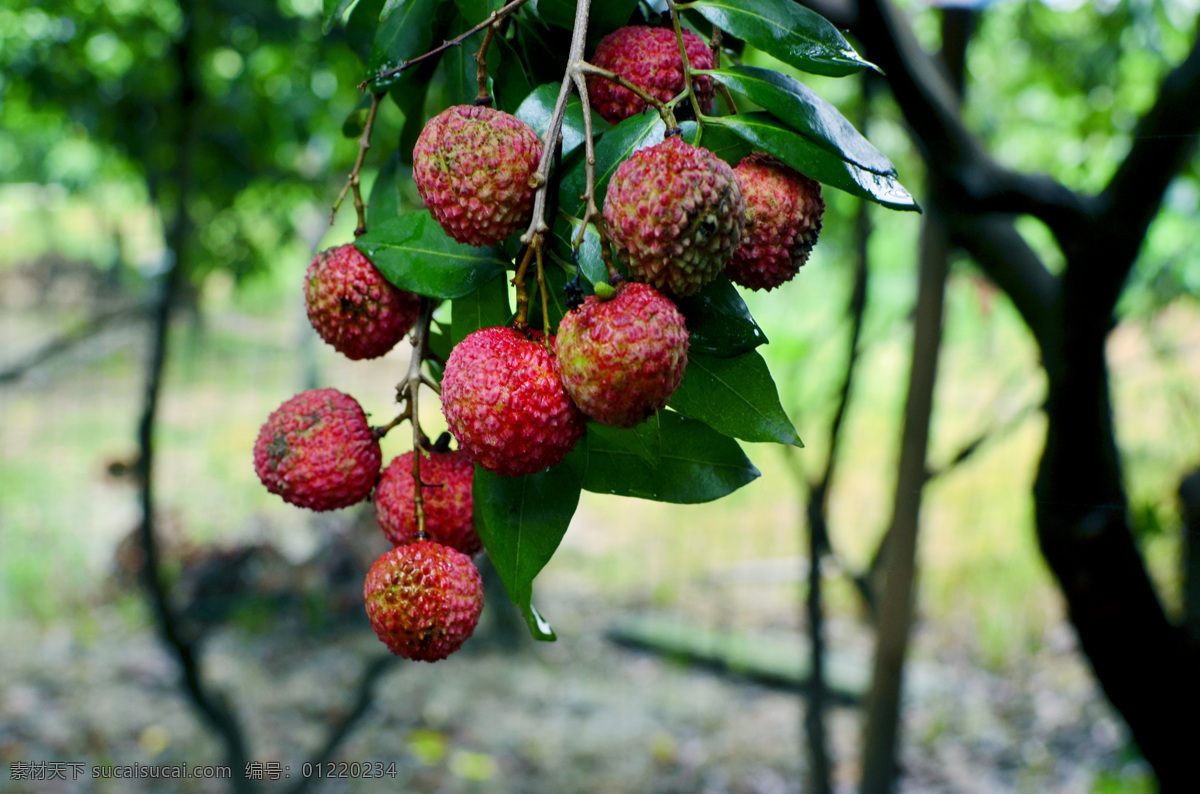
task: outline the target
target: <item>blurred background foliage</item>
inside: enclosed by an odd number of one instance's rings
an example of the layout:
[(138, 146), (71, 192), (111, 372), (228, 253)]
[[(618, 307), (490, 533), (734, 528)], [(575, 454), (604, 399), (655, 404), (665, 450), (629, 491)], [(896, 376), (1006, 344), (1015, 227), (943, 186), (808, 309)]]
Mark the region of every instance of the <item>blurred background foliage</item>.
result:
[[(0, 295), (1, 371), (106, 307), (143, 297), (171, 255), (164, 241), (179, 189), (174, 143), (181, 133), (177, 99), (187, 63), (195, 70), (195, 181), (189, 196), (192, 318), (202, 318), (169, 366), (162, 426), (161, 499), (186, 536), (199, 543), (265, 537), (298, 557), (314, 549), (319, 528), (259, 488), (249, 465), (249, 447), (263, 417), (285, 397), (316, 379), (354, 393), (375, 416), (389, 415), (398, 363), (347, 364), (313, 342), (300, 309), (300, 277), (313, 249), (350, 240), (354, 218), (347, 207), (330, 230), (328, 210), (357, 153), (353, 120), (364, 70), (342, 26), (322, 37), (320, 0), (215, 0), (194, 7), (187, 51), (178, 48), (189, 6), (166, 0), (38, 0), (0, 6)], [(1045, 392), (1032, 343), (1011, 306), (963, 259), (953, 268), (931, 456), (943, 462), (985, 426), (1015, 420), (981, 454), (930, 489), (922, 549), (922, 613), (934, 620), (932, 653), (964, 636), (974, 663), (1008, 672), (1043, 647), (1062, 618), (1062, 606), (1035, 545), (1029, 491), (1043, 427), (1036, 408)], [(0, 390), (0, 549), (0, 610), (20, 621), (89, 620), (74, 608), (93, 601), (110, 572), (115, 548), (136, 517), (119, 473), (132, 448), (143, 341), (119, 330), (99, 334)], [(1161, 78), (1185, 53), (1193, 35), (1199, 0), (986, 3), (969, 54), (965, 117), (1004, 165), (1051, 174), (1073, 188), (1094, 192), (1107, 181)], [(550, 587), (569, 578), (622, 607), (669, 607), (729, 625), (793, 625), (801, 586), (799, 572), (756, 586), (712, 584), (714, 573), (738, 563), (777, 559), (786, 567), (802, 552), (796, 491), (803, 490), (776, 449), (750, 448), (763, 480), (712, 506), (685, 508), (585, 496), (581, 517), (545, 575)], [(1142, 551), (1168, 600), (1177, 596), (1178, 511), (1173, 493), (1200, 437), (1200, 246), (1200, 175), (1196, 158), (1168, 192), (1119, 307), (1121, 324), (1110, 343), (1119, 430)], [(833, 542), (848, 566), (864, 568), (888, 518), (915, 287), (916, 217), (872, 209), (871, 284), (859, 383), (846, 432), (846, 455), (832, 505)], [(844, 358), (858, 201), (831, 189), (821, 243), (795, 283), (746, 300), (772, 342), (765, 350), (786, 408), (809, 447), (798, 459), (818, 461)], [(877, 90), (866, 108), (861, 80), (805, 77), (891, 158), (906, 186), (921, 197), (921, 166), (890, 99)], [(363, 174), (367, 190), (404, 130), (404, 111), (385, 102)], [(915, 0), (905, 3), (926, 48), (938, 47), (936, 8)], [(1049, 263), (1063, 261), (1046, 227), (1026, 217), (1019, 229)], [(830, 613), (852, 620), (860, 607), (851, 586), (833, 585)], [(438, 72), (426, 102), (438, 106), (446, 86)], [(437, 406), (428, 406), (427, 430), (440, 430)], [(403, 451), (399, 439), (388, 438), (384, 457)], [(785, 69), (758, 52), (745, 59)]]

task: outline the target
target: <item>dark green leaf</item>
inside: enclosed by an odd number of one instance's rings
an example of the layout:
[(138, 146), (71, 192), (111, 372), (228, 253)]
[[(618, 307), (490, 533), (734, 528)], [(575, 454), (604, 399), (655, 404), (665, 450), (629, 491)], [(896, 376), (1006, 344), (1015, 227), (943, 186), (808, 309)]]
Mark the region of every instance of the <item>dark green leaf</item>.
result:
[[(434, 14), (440, 0), (387, 0), (382, 12), (368, 62), (368, 74), (374, 76), (426, 52), (432, 48)], [(398, 75), (371, 81), (371, 89), (377, 91), (385, 89), (398, 81), (402, 75)]]
[(698, 293), (675, 301), (685, 317), (689, 333), (689, 352), (728, 357), (745, 353), (769, 341), (754, 320), (739, 293), (729, 280), (722, 276), (707, 285)]
[(379, 269), (388, 281), (403, 290), (441, 299), (459, 298), (502, 274), (509, 262), (499, 257), (493, 248), (472, 246), (459, 243), (448, 237), (426, 209), (402, 214), (375, 227), (356, 241), (356, 245)]
[(493, 41), (493, 46), (497, 47), (500, 53), (500, 63), (493, 86), (497, 107), (511, 112), (533, 89), (518, 50), (506, 39), (500, 38)]
[[(481, 45), (485, 33), (481, 31), (469, 37), (458, 47), (452, 47), (442, 55), (441, 60), (444, 71), (445, 84), (443, 90), (444, 105), (453, 105), (472, 104), (479, 95), (475, 54)], [(460, 35), (472, 26), (459, 15), (452, 24), (449, 32), (452, 37)], [(495, 47), (489, 47), (489, 61), (494, 69), (497, 51)]]
[(742, 94), (819, 145), (846, 161), (868, 171), (887, 176), (895, 176), (897, 171), (889, 159), (868, 142), (836, 108), (795, 78), (773, 70), (744, 66), (733, 66), (726, 69), (706, 72), (735, 91)]
[(919, 211), (919, 207), (911, 195), (894, 176), (873, 173), (843, 159), (791, 129), (767, 113), (758, 112), (710, 118), (710, 124), (729, 128), (755, 147), (770, 154), (794, 169), (825, 184), (894, 209)]
[(473, 497), (477, 528), (489, 556), (501, 578), (512, 602), (522, 609), (534, 638), (544, 640), (555, 640), (554, 633), (531, 605), (533, 580), (553, 555), (566, 531), (577, 506), (582, 483), (588, 464), (587, 440), (583, 439), (562, 463), (541, 472), (522, 477), (506, 477), (494, 474), (476, 465), (473, 489)]
[[(665, 412), (658, 412), (642, 423), (632, 428), (625, 429), (609, 427), (589, 420), (589, 432), (593, 435), (604, 439), (602, 447), (607, 455), (633, 454), (657, 470), (661, 462), (662, 450), (662, 417)], [(590, 453), (595, 449), (589, 446)]]
[[(662, 142), (665, 132), (665, 126), (656, 112), (647, 112), (621, 122), (600, 138), (595, 147), (596, 204), (602, 207), (607, 184), (617, 167), (635, 151)], [(584, 193), (586, 186), (585, 164), (582, 159), (569, 168), (562, 178), (560, 192), (563, 208), (572, 215), (582, 218), (584, 203), (579, 197)]]
[(454, 299), (452, 303), (451, 342), (456, 345), (469, 334), (481, 328), (505, 325), (510, 319), (512, 314), (509, 302), (507, 277), (501, 276), (490, 281), (464, 296)]
[(753, 151), (753, 147), (730, 129), (711, 125), (705, 126), (702, 136), (695, 121), (686, 121), (681, 124), (682, 138), (690, 144), (702, 146), (715, 154), (729, 164), (735, 166), (747, 155)]
[(367, 227), (372, 228), (400, 215), (401, 205), (399, 169), (401, 164), (398, 150), (391, 155), (380, 170), (370, 192), (367, 208)]
[(454, 0), (456, 7), (469, 23), (468, 27), (482, 22), (493, 12), (498, 10), (505, 4), (504, 0)]
[(781, 405), (776, 387), (765, 362), (757, 352), (753, 351), (733, 358), (722, 358), (690, 352), (683, 381), (669, 402), (670, 407), (682, 414), (701, 421), (723, 434), (749, 441), (771, 441), (798, 446), (804, 446)]
[[(626, 24), (637, 5), (637, 0), (605, 0), (605, 2), (593, 3), (590, 10), (588, 29), (588, 40), (594, 40)], [(537, 9), (546, 23), (570, 30), (574, 28), (576, 5), (575, 0), (539, 0)]]
[[(515, 115), (533, 128), (540, 138), (544, 136), (549, 127), (560, 88), (558, 84), (547, 83), (537, 87), (519, 106)], [(565, 158), (585, 141), (585, 128), (581, 102), (576, 94), (572, 93), (568, 100), (561, 130), (563, 142), (561, 155)], [(598, 136), (611, 127), (609, 123), (593, 113), (593, 135)]]
[(323, 19), (322, 32), (327, 35), (349, 7), (355, 0), (323, 0)]
[(713, 24), (784, 62), (803, 71), (830, 76), (842, 76), (855, 73), (864, 68), (878, 69), (872, 64), (862, 59), (835, 26), (818, 14), (790, 0), (700, 0), (685, 7), (697, 11)]
[(639, 428), (619, 429), (589, 422), (587, 438), (589, 459), (583, 488), (591, 492), (634, 497), (673, 503), (701, 503), (721, 498), (758, 477), (760, 473), (746, 457), (735, 440), (718, 433), (704, 424), (670, 411), (663, 411), (658, 414), (660, 428), (658, 465), (646, 458), (646, 443), (652, 443), (652, 432)]
[(384, 0), (360, 0), (353, 9), (347, 22), (346, 35), (348, 44), (365, 65), (369, 62), (372, 46), (379, 23), (381, 13), (384, 6)]
[(388, 93), (394, 102), (404, 115), (404, 120), (400, 136), (399, 149), (402, 164), (411, 165), (413, 152), (416, 140), (424, 126), (423, 111), (430, 82), (422, 79), (426, 68), (418, 67), (415, 80), (406, 80), (392, 86)]

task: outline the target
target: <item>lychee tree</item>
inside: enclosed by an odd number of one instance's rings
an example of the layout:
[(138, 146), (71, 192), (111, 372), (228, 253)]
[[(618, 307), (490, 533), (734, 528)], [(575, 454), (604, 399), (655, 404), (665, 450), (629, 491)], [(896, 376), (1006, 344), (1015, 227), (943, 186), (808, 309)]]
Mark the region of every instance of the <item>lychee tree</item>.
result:
[[(392, 650), (415, 659), (441, 658), (465, 641), (478, 617), (477, 573), (459, 559), (478, 546), (460, 527), (464, 510), (535, 638), (554, 639), (553, 630), (532, 605), (532, 583), (559, 546), (583, 491), (677, 503), (717, 500), (760, 476), (739, 441), (802, 445), (758, 348), (768, 341), (734, 286), (768, 290), (792, 278), (806, 260), (821, 227), (822, 184), (900, 211), (918, 209), (890, 162), (834, 108), (790, 72), (842, 77), (872, 68), (831, 23), (791, 0), (591, 3), (587, 0), (324, 0), (325, 31), (339, 27), (364, 64), (363, 101), (344, 126), (359, 142), (359, 157), (333, 210), (351, 197), (357, 217), (354, 246), (372, 269), (366, 273), (348, 245), (317, 257), (305, 287), (310, 316), (325, 341), (352, 357), (373, 357), (389, 350), (410, 327), (393, 316), (415, 304), (410, 367), (396, 389), (399, 413), (369, 434), (375, 439), (408, 422), (415, 450), (388, 465), (375, 495), (381, 524), (396, 548), (378, 561), (365, 588), (373, 625)], [(347, 432), (322, 430), (321, 416), (288, 416), (286, 433), (265, 430), (255, 460), (287, 461), (294, 476), (325, 490), (338, 475), (311, 476), (313, 440), (323, 433), (336, 448)], [(419, 426), (420, 392), (438, 393), (458, 450), (449, 452), (449, 437), (432, 443)], [(371, 140), (379, 108), (394, 102), (405, 118), (398, 146)], [(343, 504), (334, 494), (307, 494), (269, 472), (304, 507)], [(384, 150), (374, 187), (364, 197), (358, 177), (371, 150)], [(788, 72), (738, 63), (748, 46), (789, 66)], [(334, 453), (358, 489), (364, 455)], [(424, 206), (404, 200), (412, 178)], [(441, 460), (451, 453), (474, 461), (474, 468)], [(326, 389), (288, 402), (321, 403)]]

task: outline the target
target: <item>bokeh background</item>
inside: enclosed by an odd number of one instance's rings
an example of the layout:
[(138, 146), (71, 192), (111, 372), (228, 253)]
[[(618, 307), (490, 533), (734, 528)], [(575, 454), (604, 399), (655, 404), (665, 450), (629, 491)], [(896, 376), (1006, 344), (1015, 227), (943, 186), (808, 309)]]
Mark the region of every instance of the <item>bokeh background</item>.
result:
[[(867, 576), (891, 515), (912, 336), (919, 216), (869, 207), (831, 189), (821, 241), (798, 278), (773, 293), (744, 295), (771, 343), (762, 349), (805, 449), (745, 445), (763, 476), (717, 504), (677, 506), (585, 494), (561, 549), (539, 579), (535, 601), (559, 634), (557, 644), (533, 643), (494, 596), (479, 633), (458, 656), (437, 665), (376, 663), (381, 648), (361, 614), (361, 571), (384, 548), (369, 505), (320, 516), (285, 505), (257, 483), (249, 452), (264, 417), (296, 390), (329, 384), (354, 395), (374, 418), (390, 418), (407, 346), (375, 362), (347, 362), (315, 338), (302, 311), (301, 276), (314, 251), (353, 238), (353, 208), (345, 207), (330, 227), (330, 208), (356, 156), (362, 68), (342, 27), (322, 36), (320, 1), (49, 0), (0, 8), (0, 594), (0, 787), (17, 791), (219, 791), (227, 786), (208, 781), (16, 781), (13, 764), (36, 761), (220, 764), (224, 748), (196, 714), (139, 586), (137, 455), (156, 291), (182, 239), (188, 266), (171, 325), (155, 435), (157, 524), (173, 604), (198, 636), (203, 677), (239, 716), (253, 762), (289, 764), (293, 784), (347, 714), (357, 718), (333, 759), (396, 764), (395, 780), (311, 782), (317, 791), (803, 791), (809, 495), (824, 466), (845, 370), (856, 257), (865, 244), (870, 288), (827, 514), (832, 551), (825, 559), (826, 666), (835, 697), (828, 719), (835, 788), (851, 791), (860, 773), (862, 705), (873, 653), (873, 621), (854, 578)], [(1152, 776), (1092, 677), (1035, 540), (1031, 487), (1043, 439), (1045, 384), (1034, 343), (1012, 306), (967, 258), (953, 254), (918, 554), (919, 584), (902, 734), (903, 791), (1153, 791)], [(1104, 186), (1163, 75), (1187, 53), (1196, 24), (1197, 0), (1015, 1), (981, 4), (967, 57), (965, 119), (1006, 166), (1048, 173), (1084, 193)], [(1108, 347), (1115, 415), (1137, 542), (1169, 612), (1181, 610), (1179, 483), (1200, 455), (1200, 189), (1195, 158), (1171, 186), (1122, 297)], [(886, 91), (857, 79), (808, 81), (858, 124), (920, 198), (924, 168)], [(385, 102), (363, 174), (365, 187), (397, 145), (404, 114)], [(939, 46), (939, 8), (902, 3), (927, 48)], [(1019, 231), (1052, 265), (1063, 260), (1045, 226), (1022, 217)], [(180, 86), (173, 44), (188, 26), (193, 87)], [(422, 419), (429, 433), (445, 428), (436, 404), (426, 401)], [(374, 685), (360, 712), (354, 711), (364, 670)], [(396, 433), (384, 440), (385, 460), (406, 448)], [(180, 147), (197, 164), (188, 177), (178, 167)]]

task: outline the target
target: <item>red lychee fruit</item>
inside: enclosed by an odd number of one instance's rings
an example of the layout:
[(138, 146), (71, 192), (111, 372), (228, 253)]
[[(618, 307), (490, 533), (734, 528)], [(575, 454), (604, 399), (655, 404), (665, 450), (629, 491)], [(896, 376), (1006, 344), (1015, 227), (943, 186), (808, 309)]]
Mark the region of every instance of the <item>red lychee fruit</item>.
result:
[(670, 137), (658, 144), (638, 151), (619, 165), (609, 184), (604, 205), (604, 214), (615, 253), (628, 267), (631, 277), (675, 296), (689, 296), (720, 274), (740, 242), (746, 206), (733, 169), (710, 151), (687, 144), (678, 137)]
[[(591, 61), (595, 66), (611, 71), (663, 102), (668, 101), (684, 91), (683, 63), (674, 29), (631, 26), (618, 29), (600, 41)], [(603, 118), (614, 124), (644, 111), (647, 106), (644, 100), (625, 87), (600, 77), (588, 77), (588, 93), (592, 106)], [(694, 70), (714, 68), (712, 52), (702, 38), (693, 32), (684, 30), (683, 37), (690, 68)], [(692, 84), (702, 111), (710, 113), (715, 91), (713, 81), (708, 76), (693, 76)]]
[(354, 360), (377, 358), (389, 352), (415, 324), (419, 313), (419, 297), (400, 290), (388, 282), (374, 265), (351, 243), (320, 252), (308, 266), (305, 282), (305, 300), (309, 320), (322, 339), (348, 358)]
[(485, 106), (458, 105), (447, 108), (428, 122), (417, 139), (413, 154), (413, 177), (425, 205), (449, 236), (460, 242), (478, 246), (492, 245), (508, 237), (530, 220), (533, 202), (531, 178), (537, 170), (542, 152), (541, 142), (533, 129), (511, 114)]
[(792, 279), (807, 260), (821, 230), (824, 207), (820, 184), (765, 154), (755, 153), (744, 158), (734, 169), (746, 201), (746, 223), (741, 243), (725, 270), (731, 280), (750, 289), (770, 290)]
[(566, 314), (559, 325), (556, 350), (563, 384), (567, 392), (584, 413), (602, 424), (632, 428), (666, 405), (681, 382), (687, 362), (688, 334), (684, 318), (673, 302), (649, 285), (627, 282), (618, 287), (615, 296), (608, 300), (589, 295), (582, 305)]
[[(472, 492), (474, 465), (472, 460), (460, 452), (435, 452), (421, 457), (420, 471), (426, 530), (430, 539), (469, 555), (477, 552), (483, 547), (474, 527)], [(374, 500), (378, 522), (390, 542), (395, 546), (415, 542), (416, 525), (412, 468), (413, 453), (409, 452), (395, 458), (385, 470), (377, 486)]]
[(555, 356), (546, 349), (538, 332), (522, 333), (507, 327), (489, 327), (472, 332), (449, 353), (442, 380), (442, 408), (450, 430), (462, 450), (490, 471), (511, 477), (534, 473), (563, 460), (586, 431), (586, 419), (564, 391)]
[(408, 659), (431, 662), (443, 659), (459, 649), (471, 635), (479, 619), (483, 604), (483, 589), (480, 574), (469, 556), (428, 539), (410, 544), (398, 546), (382, 555), (372, 566), (365, 579), (364, 594), (367, 615), (374, 631), (393, 653)]
[(254, 450), (255, 469), (260, 479), (270, 492), (280, 495), (286, 502), (319, 511), (342, 508), (359, 502), (366, 498), (379, 476), (381, 461), (380, 447), (361, 407), (355, 399), (335, 389), (327, 388), (302, 392), (286, 401), (271, 414), (259, 432)]

